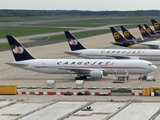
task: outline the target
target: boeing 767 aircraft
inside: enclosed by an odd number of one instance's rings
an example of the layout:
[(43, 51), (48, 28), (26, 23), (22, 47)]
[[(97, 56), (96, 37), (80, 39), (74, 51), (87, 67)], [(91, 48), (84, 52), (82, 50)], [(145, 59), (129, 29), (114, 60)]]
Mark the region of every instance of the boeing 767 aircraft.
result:
[(71, 49), (71, 51), (64, 52), (66, 53), (75, 56), (90, 59), (140, 59), (152, 61), (160, 61), (160, 50), (153, 49), (88, 49), (83, 46), (80, 42), (71, 32), (67, 31), (65, 31), (65, 34), (68, 41), (69, 45)]
[[(156, 70), (158, 68), (150, 62), (149, 61), (141, 60), (128, 60), (102, 59), (37, 59), (30, 54), (24, 47), (24, 46), (19, 43), (12, 35), (8, 35), (5, 37), (7, 37), (10, 47), (15, 59), (15, 61), (11, 63), (5, 63), (12, 66), (21, 68), (27, 70), (50, 74), (77, 74), (76, 80), (79, 79), (86, 79), (87, 77), (96, 78), (103, 78), (101, 77), (106, 76), (109, 74), (115, 74), (115, 72), (118, 74), (126, 74), (127, 71), (130, 74), (146, 74)], [(71, 43), (74, 44), (78, 44), (75, 42)]]

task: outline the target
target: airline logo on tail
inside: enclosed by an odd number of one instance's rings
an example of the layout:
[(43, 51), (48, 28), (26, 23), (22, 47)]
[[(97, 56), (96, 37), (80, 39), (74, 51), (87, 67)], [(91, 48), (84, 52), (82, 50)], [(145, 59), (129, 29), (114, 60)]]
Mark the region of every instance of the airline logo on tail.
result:
[(78, 43), (79, 42), (75, 39), (71, 39), (69, 42), (70, 45), (77, 45)]
[(117, 39), (119, 39), (119, 33), (117, 32), (114, 33), (114, 38)]
[(141, 33), (141, 34), (145, 34), (145, 29), (143, 28), (140, 29)]
[(24, 52), (24, 48), (20, 46), (17, 47), (17, 46), (13, 49), (13, 53), (18, 54), (22, 54)]
[(124, 31), (124, 35), (126, 39), (127, 38), (129, 37), (129, 32), (128, 31)]
[(155, 22), (157, 23), (154, 23), (154, 28), (157, 29), (159, 28), (159, 23)]
[(150, 34), (151, 33), (151, 29), (149, 28), (147, 28), (147, 30)]

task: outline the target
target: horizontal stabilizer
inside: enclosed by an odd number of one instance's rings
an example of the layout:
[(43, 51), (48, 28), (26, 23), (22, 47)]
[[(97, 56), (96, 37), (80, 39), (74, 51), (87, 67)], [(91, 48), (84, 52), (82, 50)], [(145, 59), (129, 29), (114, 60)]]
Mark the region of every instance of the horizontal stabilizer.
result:
[(21, 67), (28, 66), (28, 64), (16, 63), (4, 63), (15, 67)]
[(113, 44), (119, 45), (123, 45), (123, 43), (121, 42), (110, 42)]
[(82, 53), (69, 52), (65, 51), (64, 53), (71, 55), (78, 56)]

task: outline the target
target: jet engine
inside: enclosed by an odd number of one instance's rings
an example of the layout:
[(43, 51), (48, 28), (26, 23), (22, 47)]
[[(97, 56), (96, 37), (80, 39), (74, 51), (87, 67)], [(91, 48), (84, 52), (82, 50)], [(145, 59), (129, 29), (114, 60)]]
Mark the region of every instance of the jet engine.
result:
[(103, 71), (91, 71), (90, 73), (90, 77), (93, 78), (102, 78), (103, 76)]

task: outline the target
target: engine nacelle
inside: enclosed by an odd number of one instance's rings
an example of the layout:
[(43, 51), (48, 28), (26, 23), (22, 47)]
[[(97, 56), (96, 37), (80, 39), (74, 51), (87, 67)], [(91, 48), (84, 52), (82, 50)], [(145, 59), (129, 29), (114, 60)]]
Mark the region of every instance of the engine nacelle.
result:
[(103, 76), (103, 71), (91, 71), (90, 73), (90, 77), (93, 78), (102, 78)]

